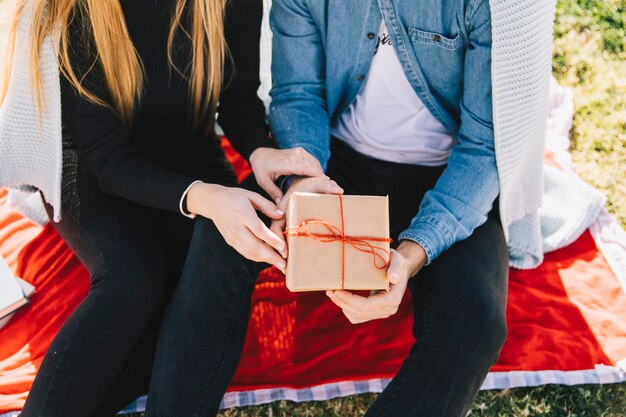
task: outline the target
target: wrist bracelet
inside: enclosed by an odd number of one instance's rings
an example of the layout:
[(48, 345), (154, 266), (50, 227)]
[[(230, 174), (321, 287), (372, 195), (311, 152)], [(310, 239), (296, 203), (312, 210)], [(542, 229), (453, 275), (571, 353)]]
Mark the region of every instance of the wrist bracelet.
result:
[(183, 193), (179, 202), (179, 209), (182, 215), (191, 219), (195, 219), (197, 215), (194, 213), (190, 213), (187, 208), (187, 195), (190, 190), (194, 185), (198, 183), (202, 183), (204, 181), (198, 180), (193, 182), (186, 188), (186, 189)]

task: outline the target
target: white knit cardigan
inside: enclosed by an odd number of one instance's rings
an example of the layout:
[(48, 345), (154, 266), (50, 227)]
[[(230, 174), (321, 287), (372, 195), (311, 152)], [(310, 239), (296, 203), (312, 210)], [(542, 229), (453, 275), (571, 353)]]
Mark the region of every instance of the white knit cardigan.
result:
[[(555, 0), (490, 0), (493, 30), (492, 64), (495, 145), (500, 184), (500, 212), (508, 245), (512, 265), (521, 268), (531, 268), (542, 262), (544, 249), (539, 211), (542, 202), (544, 138), (548, 113), (548, 97), (551, 69), (552, 35)], [(15, 58), (7, 97), (0, 111), (0, 186), (13, 187), (28, 185), (41, 190), (46, 200), (54, 209), (54, 221), (59, 221), (61, 210), (61, 113), (59, 71), (55, 57), (56, 41), (48, 39), (41, 55), (41, 67), (45, 105), (41, 112), (34, 99), (29, 79), (29, 50), (30, 16), (26, 12), (19, 23)]]
[(40, 67), (43, 91), (43, 111), (40, 112), (30, 78), (30, 55), (31, 17), (27, 6), (18, 24), (12, 70), (7, 94), (0, 110), (0, 187), (15, 187), (28, 186), (41, 190), (47, 202), (54, 207), (54, 221), (60, 221), (62, 165), (60, 77), (55, 53), (57, 42), (50, 38), (46, 39), (40, 57)]

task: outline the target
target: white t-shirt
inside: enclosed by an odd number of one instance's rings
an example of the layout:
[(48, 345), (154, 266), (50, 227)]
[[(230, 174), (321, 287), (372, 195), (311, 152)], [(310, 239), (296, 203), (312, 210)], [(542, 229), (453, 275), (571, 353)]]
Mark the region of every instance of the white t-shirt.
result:
[(449, 132), (427, 109), (414, 91), (406, 77), (391, 42), (391, 38), (383, 21), (378, 39), (378, 45), (367, 77), (361, 90), (351, 104), (338, 118), (331, 128), (331, 134), (340, 139), (359, 152), (380, 160), (416, 165), (437, 166), (445, 164), (456, 141)]

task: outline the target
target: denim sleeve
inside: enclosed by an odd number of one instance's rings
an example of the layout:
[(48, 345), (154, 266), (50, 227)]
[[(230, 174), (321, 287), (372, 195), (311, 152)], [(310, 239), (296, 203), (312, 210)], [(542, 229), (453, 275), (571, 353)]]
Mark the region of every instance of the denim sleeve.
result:
[(330, 122), (327, 108), (325, 88), (325, 53), (319, 28), (303, 0), (274, 0), (271, 9), (270, 22), (273, 33), (272, 60), (273, 87), (270, 93), (272, 100), (270, 107), (270, 123), (273, 136), (281, 148), (302, 147), (317, 158), (325, 169), (330, 155)]
[(463, 92), (461, 102), (461, 126), (457, 137), (458, 142), (451, 152), (447, 166), (433, 189), (426, 194), (416, 216), (407, 230), (400, 234), (399, 240), (411, 240), (420, 244), (428, 255), (428, 264), (455, 243), (469, 237), (476, 228), (485, 222), (499, 191), (499, 182), (495, 156), (491, 77), (491, 20), (488, 0), (478, 0), (474, 3), (480, 2), (475, 8), (468, 23), (468, 40), (464, 66)]

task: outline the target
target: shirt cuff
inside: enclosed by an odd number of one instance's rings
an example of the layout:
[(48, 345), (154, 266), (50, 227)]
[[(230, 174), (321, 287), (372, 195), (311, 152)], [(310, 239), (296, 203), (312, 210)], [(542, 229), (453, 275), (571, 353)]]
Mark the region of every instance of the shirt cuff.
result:
[(410, 227), (399, 235), (399, 240), (410, 240), (415, 242), (422, 246), (427, 255), (428, 260), (426, 266), (433, 261), (445, 250), (450, 246), (447, 238), (448, 234), (438, 221), (433, 219), (420, 219), (412, 223)]
[(185, 189), (179, 201), (179, 210), (182, 215), (191, 219), (195, 219), (197, 215), (195, 213), (191, 213), (187, 211), (187, 206), (186, 201), (187, 195), (189, 191), (194, 185), (198, 183), (202, 183), (204, 181), (198, 180), (197, 180), (193, 182)]
[(286, 193), (296, 179), (301, 178), (301, 176), (293, 174), (290, 175), (282, 176), (277, 179), (276, 184), (284, 194)]

